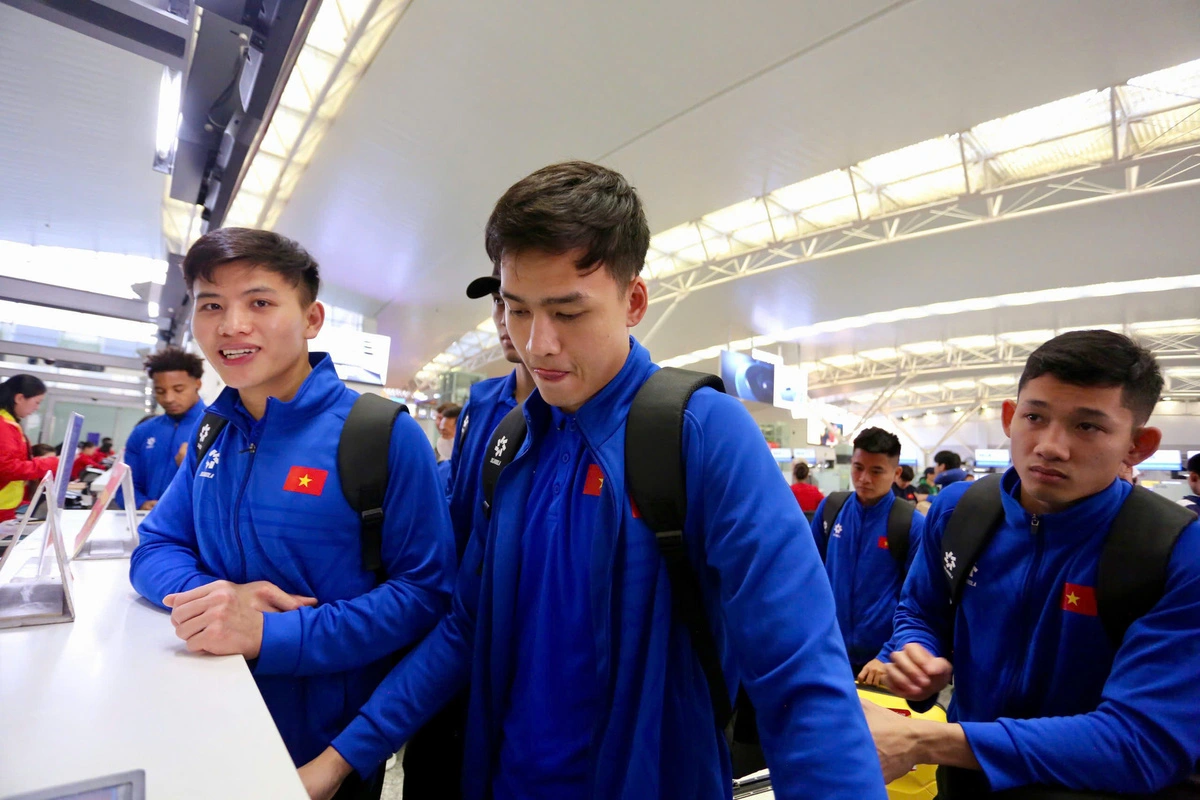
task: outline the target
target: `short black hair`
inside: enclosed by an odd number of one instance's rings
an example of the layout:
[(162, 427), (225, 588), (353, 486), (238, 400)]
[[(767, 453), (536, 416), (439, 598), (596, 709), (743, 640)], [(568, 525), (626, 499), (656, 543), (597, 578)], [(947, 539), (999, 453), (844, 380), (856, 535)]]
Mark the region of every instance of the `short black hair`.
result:
[(161, 372), (184, 371), (192, 378), (199, 379), (203, 377), (203, 361), (200, 357), (174, 346), (169, 346), (150, 355), (144, 360), (144, 367), (148, 375), (152, 377), (156, 374)]
[(182, 268), (187, 288), (191, 292), (197, 279), (211, 282), (216, 268), (237, 261), (245, 261), (284, 276), (293, 286), (300, 289), (303, 305), (307, 306), (316, 300), (320, 287), (319, 268), (317, 263), (307, 251), (296, 242), (271, 231), (243, 228), (219, 228), (200, 237), (189, 249), (182, 263)]
[(891, 458), (899, 458), (901, 451), (901, 443), (896, 435), (877, 427), (872, 427), (864, 430), (854, 439), (853, 449), (875, 454), (884, 454)]
[(55, 452), (55, 447), (46, 443), (38, 443), (31, 446), (31, 455), (35, 458), (56, 453)]
[(81, 451), (84, 450), (97, 447), (98, 445), (95, 443), (87, 440), (79, 441), (78, 447)]
[(1046, 342), (1031, 354), (1027, 361), (1018, 385), (1018, 396), (1028, 382), (1044, 375), (1050, 375), (1065, 383), (1086, 387), (1122, 388), (1122, 404), (1133, 413), (1135, 427), (1140, 427), (1148, 421), (1160, 397), (1164, 384), (1162, 373), (1152, 353), (1127, 336), (1107, 330), (1085, 330), (1064, 333)]
[(923, 475), (927, 477), (931, 475), (936, 474), (936, 469), (933, 467), (928, 467), (924, 469)]
[(948, 470), (961, 468), (962, 464), (962, 459), (958, 454), (950, 450), (941, 450), (935, 454), (934, 459), (935, 463), (942, 465)]
[(910, 482), (914, 479), (915, 475), (913, 468), (909, 465), (902, 465), (901, 467), (900, 480)]
[(512, 185), (497, 202), (487, 223), (485, 237), (486, 251), (494, 265), (499, 265), (504, 255), (533, 250), (559, 255), (576, 250), (583, 250), (575, 265), (579, 270), (589, 272), (603, 265), (622, 288), (642, 271), (649, 245), (650, 233), (644, 209), (635, 189), (621, 174), (602, 166), (582, 161), (570, 161), (542, 168)]
[(439, 407), (439, 412), (443, 418), (450, 419), (458, 418), (463, 408), (459, 405), (454, 403), (450, 403)]
[(796, 481), (802, 481), (807, 479), (809, 475), (809, 465), (804, 461), (798, 461), (793, 466), (793, 476)]
[(1188, 472), (1200, 474), (1200, 453), (1197, 453), (1189, 458), (1186, 463), (1186, 467)]

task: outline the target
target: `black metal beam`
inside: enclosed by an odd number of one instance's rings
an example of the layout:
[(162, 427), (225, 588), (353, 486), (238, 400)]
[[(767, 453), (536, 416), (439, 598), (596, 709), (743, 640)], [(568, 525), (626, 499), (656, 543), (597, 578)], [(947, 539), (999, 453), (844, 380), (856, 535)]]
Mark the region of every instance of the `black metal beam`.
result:
[(11, 6), (70, 29), (178, 70), (183, 70), (190, 29), (188, 20), (157, 7), (135, 0), (0, 0)]

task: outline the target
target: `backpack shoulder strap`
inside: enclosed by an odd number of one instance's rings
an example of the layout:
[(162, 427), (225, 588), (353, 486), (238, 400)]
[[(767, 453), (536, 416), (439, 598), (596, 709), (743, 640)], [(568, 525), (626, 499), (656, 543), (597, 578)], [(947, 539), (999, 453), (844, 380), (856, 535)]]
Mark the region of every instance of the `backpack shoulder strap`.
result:
[(853, 493), (844, 491), (830, 493), (826, 498), (821, 521), (822, 531), (820, 555), (823, 562), (826, 557), (829, 537), (837, 518), (845, 504)]
[(691, 396), (699, 389), (707, 386), (723, 392), (725, 387), (717, 376), (672, 368), (663, 368), (651, 375), (634, 398), (627, 422), (625, 444), (626, 483), (631, 497), (642, 518), (653, 531), (670, 580), (673, 610), (677, 619), (687, 627), (693, 648), (705, 674), (718, 726), (723, 729), (731, 720), (733, 709), (726, 688), (717, 645), (707, 618), (700, 581), (687, 556), (683, 535), (687, 501), (683, 455), (684, 415)]
[(491, 434), (482, 467), (481, 479), (483, 492), (483, 508), (486, 516), (490, 519), (496, 486), (502, 471), (513, 459), (522, 445), (527, 434), (527, 426), (523, 411), (523, 405), (518, 405), (507, 413)]
[(404, 405), (374, 394), (362, 394), (355, 402), (343, 426), (338, 445), (338, 468), (343, 494), (350, 506), (359, 513), (361, 525), (361, 559), (363, 569), (374, 573), (381, 584), (387, 578), (382, 555), (382, 541), (384, 517), (383, 507), (389, 478), (389, 455), (392, 429), (397, 415), (408, 411)]
[(206, 411), (203, 416), (200, 425), (197, 429), (194, 445), (197, 459), (197, 470), (203, 462), (207, 454), (212, 447), (220, 433), (227, 423), (227, 419), (212, 412)]
[(951, 604), (958, 604), (963, 588), (972, 568), (993, 534), (1003, 520), (1004, 512), (1001, 497), (1001, 475), (992, 475), (980, 480), (963, 494), (951, 514), (942, 537), (943, 569), (948, 581)]
[(893, 502), (889, 515), (887, 529), (887, 542), (889, 551), (899, 566), (902, 578), (906, 577), (906, 567), (909, 551), (911, 545), (910, 538), (912, 520), (915, 512), (915, 505), (897, 496)]
[(1097, 612), (1115, 649), (1119, 647), (1129, 626), (1150, 611), (1165, 591), (1168, 564), (1176, 542), (1182, 532), (1197, 517), (1190, 510), (1139, 486), (1134, 486), (1114, 520), (1102, 550), (1097, 579)]

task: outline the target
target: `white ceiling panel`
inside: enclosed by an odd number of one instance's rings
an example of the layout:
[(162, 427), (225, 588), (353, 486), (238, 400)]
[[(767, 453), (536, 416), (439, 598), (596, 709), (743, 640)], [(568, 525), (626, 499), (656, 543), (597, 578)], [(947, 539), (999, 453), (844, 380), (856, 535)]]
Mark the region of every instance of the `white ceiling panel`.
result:
[(150, 61), (0, 3), (0, 239), (32, 244), (69, 247), (163, 258), (160, 229), (164, 176), (152, 170), (158, 89), (163, 67)]
[[(481, 234), (491, 205), (509, 184), (540, 165), (571, 157), (602, 160), (622, 170), (641, 190), (655, 232), (756, 194), (921, 140), (1200, 56), (1200, 17), (1192, 0), (1132, 4), (1122, 0), (983, 0), (969, 4), (947, 0), (808, 2), (593, 3), (540, 0), (517, 4), (447, 2), (414, 2), (335, 123), (277, 226), (303, 241), (321, 261), (327, 281), (379, 299), (379, 331), (394, 336), (390, 382), (401, 383), (428, 359), (486, 315), (486, 304), (467, 301), (462, 292), (469, 279), (488, 270)], [(664, 328), (687, 328), (693, 312), (685, 308)], [(970, 252), (974, 238), (958, 235), (953, 244)], [(725, 292), (753, 291), (735, 284)], [(737, 323), (756, 327), (753, 316)]]

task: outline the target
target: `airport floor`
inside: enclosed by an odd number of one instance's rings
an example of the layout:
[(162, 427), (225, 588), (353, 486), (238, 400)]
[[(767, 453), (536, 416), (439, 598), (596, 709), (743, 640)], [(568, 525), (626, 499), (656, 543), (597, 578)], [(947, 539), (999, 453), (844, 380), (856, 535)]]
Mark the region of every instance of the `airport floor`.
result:
[(402, 800), (403, 772), (402, 762), (403, 756), (403, 750), (397, 756), (394, 764), (385, 773), (384, 785), (381, 797), (381, 800)]

